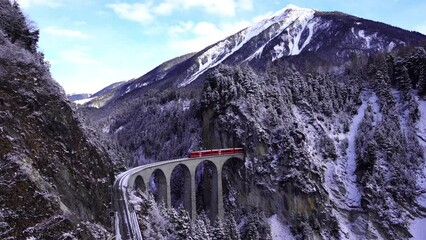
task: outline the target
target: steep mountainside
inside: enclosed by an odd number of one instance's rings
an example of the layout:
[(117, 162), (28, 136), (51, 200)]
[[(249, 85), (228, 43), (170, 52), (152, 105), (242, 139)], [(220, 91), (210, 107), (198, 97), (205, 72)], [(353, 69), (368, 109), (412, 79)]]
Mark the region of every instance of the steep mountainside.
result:
[(37, 52), (37, 31), (28, 27), (25, 19), (16, 3), (12, 5), (9, 0), (1, 0), (0, 6), (0, 154), (0, 239), (106, 239), (109, 235), (109, 206), (110, 198), (108, 186), (113, 178), (112, 163), (102, 146), (93, 140), (77, 118), (77, 113), (58, 84), (52, 80), (47, 64), (43, 61), (43, 55)]
[[(223, 175), (227, 221), (239, 224), (240, 236), (259, 236), (267, 240), (277, 228), (288, 230), (295, 239), (407, 239), (413, 237), (423, 240), (422, 225), (426, 222), (425, 183), (426, 70), (425, 36), (383, 24), (335, 12), (322, 12), (290, 6), (269, 18), (197, 53), (173, 64), (158, 76), (153, 73), (129, 82), (103, 107), (85, 109), (86, 115), (99, 130), (114, 139), (134, 157), (129, 166), (170, 158), (183, 157), (190, 150), (204, 148), (245, 147), (246, 161), (243, 167), (225, 171)], [(177, 212), (161, 213), (161, 206), (157, 208), (150, 197), (136, 194), (133, 198), (139, 212), (142, 232), (146, 236), (168, 236), (168, 229), (183, 227), (176, 219)], [(209, 173), (206, 169), (198, 178), (197, 182)], [(221, 225), (202, 220), (206, 226)], [(185, 238), (192, 234), (187, 225)], [(156, 228), (161, 221), (166, 227)], [(270, 228), (266, 221), (275, 223)]]
[[(426, 62), (426, 53), (422, 47), (398, 59), (393, 74), (387, 72), (394, 60), (386, 61), (384, 56), (378, 56), (366, 66), (371, 71), (368, 76), (346, 74), (338, 76), (326, 74), (302, 75), (297, 70), (286, 67), (278, 63), (270, 67), (264, 75), (246, 68), (238, 69), (221, 68), (212, 76), (204, 90), (202, 101), (203, 121), (205, 137), (202, 142), (209, 147), (224, 147), (224, 139), (233, 140), (235, 145), (243, 145), (250, 154), (245, 163), (252, 182), (244, 207), (259, 207), (265, 211), (275, 213), (290, 223), (294, 233), (300, 236), (319, 237), (323, 239), (337, 238), (350, 239), (404, 239), (414, 235), (419, 239), (419, 227), (408, 227), (424, 221), (424, 199), (421, 195), (425, 190), (423, 171), (425, 163), (425, 152), (423, 136), (425, 120), (422, 116), (425, 109), (415, 89), (422, 89), (425, 83), (422, 68)], [(413, 69), (413, 75), (399, 73), (401, 68)], [(404, 85), (403, 81), (409, 81), (410, 85)]]
[[(267, 19), (261, 21), (217, 43), (212, 45), (197, 53), (186, 55), (163, 64), (141, 77), (123, 85), (107, 100), (116, 99), (133, 91), (137, 91), (153, 84), (157, 88), (182, 87), (192, 84), (201, 86), (206, 73), (220, 64), (232, 66), (237, 66), (243, 63), (247, 63), (255, 68), (265, 69), (269, 63), (284, 57), (289, 58), (298, 63), (296, 67), (308, 70), (319, 64), (325, 68), (330, 68), (347, 60), (357, 54), (371, 54), (379, 52), (388, 52), (397, 47), (413, 45), (426, 41), (426, 36), (415, 32), (411, 32), (384, 24), (337, 12), (322, 12), (310, 9), (299, 8), (290, 5)], [(101, 105), (96, 100), (93, 104), (100, 107), (105, 103), (104, 99)]]

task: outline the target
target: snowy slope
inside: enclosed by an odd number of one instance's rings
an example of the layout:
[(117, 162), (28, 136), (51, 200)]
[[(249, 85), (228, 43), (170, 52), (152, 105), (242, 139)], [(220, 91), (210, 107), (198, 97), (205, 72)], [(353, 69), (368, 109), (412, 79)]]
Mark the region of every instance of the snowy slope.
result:
[[(179, 85), (182, 87), (188, 85), (209, 69), (213, 68), (221, 63), (244, 46), (248, 41), (270, 28), (272, 25), (276, 24), (280, 27), (271, 29), (268, 33), (270, 39), (265, 42), (262, 47), (255, 51), (254, 55), (260, 55), (265, 45), (292, 24), (297, 23), (294, 29), (302, 29), (293, 36), (291, 35), (287, 36), (290, 43), (291, 55), (297, 55), (308, 44), (310, 37), (306, 40), (301, 48), (299, 50), (299, 43), (301, 35), (307, 24), (314, 16), (315, 10), (300, 8), (293, 5), (288, 5), (287, 7), (277, 12), (268, 19), (263, 20), (256, 24), (224, 40), (219, 42), (199, 56), (197, 57), (198, 69), (195, 73)], [(312, 35), (312, 24), (308, 26), (310, 30), (310, 35)]]
[[(331, 198), (336, 200), (343, 208), (356, 208), (360, 206), (361, 195), (358, 188), (355, 174), (356, 166), (355, 140), (358, 132), (358, 128), (364, 117), (368, 105), (371, 105), (374, 113), (375, 122), (381, 121), (381, 116), (378, 103), (379, 100), (375, 94), (363, 92), (361, 96), (362, 103), (358, 109), (356, 114), (352, 119), (348, 134), (340, 134), (339, 138), (348, 140), (348, 146), (346, 150), (346, 155), (339, 158), (336, 164), (330, 163), (327, 166), (325, 177), (327, 189), (330, 189)], [(339, 192), (338, 188), (343, 185), (346, 192), (345, 198), (339, 199), (339, 196), (334, 196), (333, 193)]]
[[(418, 110), (419, 108), (420, 114), (420, 118), (417, 124), (417, 135), (421, 144), (424, 147), (426, 155), (426, 100), (419, 100), (417, 97), (417, 101), (419, 105)], [(426, 239), (426, 217), (419, 217), (414, 219), (410, 227), (410, 231), (413, 236), (413, 239)], [(423, 168), (422, 175), (418, 177), (417, 183), (424, 191), (426, 188), (426, 164)], [(417, 200), (419, 205), (426, 209), (426, 192), (423, 192), (423, 194), (419, 196)]]
[(139, 78), (133, 79), (110, 90), (101, 91), (103, 96), (98, 95), (92, 102), (96, 103), (99, 98), (101, 103), (94, 105), (101, 106), (125, 95), (129, 96), (133, 92), (143, 92), (153, 88), (184, 87), (191, 85), (196, 85), (205, 79), (206, 73), (222, 64), (230, 66), (238, 66), (242, 64), (246, 64), (263, 69), (271, 63), (280, 59), (303, 61), (313, 64), (317, 61), (323, 61), (331, 63), (341, 63), (349, 59), (354, 54), (372, 54), (383, 51), (390, 51), (395, 48), (425, 41), (426, 37), (418, 33), (403, 30), (385, 24), (364, 19), (337, 12), (324, 12), (289, 5), (285, 8), (241, 31), (205, 48), (200, 52), (188, 54), (165, 62)]
[(276, 214), (275, 214), (268, 218), (269, 225), (270, 223), (272, 239), (275, 240), (291, 240), (295, 239), (288, 225), (286, 225), (281, 222)]

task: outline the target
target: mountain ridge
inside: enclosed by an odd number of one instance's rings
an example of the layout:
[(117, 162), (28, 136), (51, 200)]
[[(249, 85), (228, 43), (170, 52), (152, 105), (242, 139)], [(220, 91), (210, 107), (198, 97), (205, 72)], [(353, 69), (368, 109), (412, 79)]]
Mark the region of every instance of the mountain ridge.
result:
[[(308, 54), (315, 59), (313, 63), (325, 60), (340, 63), (349, 59), (351, 55), (363, 52), (369, 54), (381, 51), (389, 51), (397, 47), (416, 44), (426, 41), (426, 36), (419, 33), (409, 31), (383, 23), (354, 16), (339, 12), (324, 12), (312, 9), (307, 9), (291, 5), (280, 10), (255, 24), (211, 45), (196, 53), (186, 55), (179, 61), (169, 60), (150, 71), (146, 74), (129, 82), (109, 100), (116, 99), (132, 91), (144, 88), (152, 83), (159, 87), (164, 86), (185, 87), (197, 80), (205, 78), (205, 73), (221, 64), (233, 66), (241, 64), (247, 64), (265, 69), (267, 63), (283, 58), (288, 60), (296, 56)], [(159, 72), (155, 71), (170, 61), (174, 63), (169, 69)]]

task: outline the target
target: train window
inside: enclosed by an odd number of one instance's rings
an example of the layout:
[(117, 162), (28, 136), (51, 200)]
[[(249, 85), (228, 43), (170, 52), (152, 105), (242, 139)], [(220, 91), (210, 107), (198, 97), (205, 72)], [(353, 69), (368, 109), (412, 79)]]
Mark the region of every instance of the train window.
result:
[(235, 148), (235, 153), (243, 153), (244, 152), (242, 148)]
[(199, 152), (201, 153), (201, 156), (210, 156), (211, 154), (211, 150), (205, 150), (207, 151), (203, 151)]
[(227, 149), (225, 150), (221, 150), (221, 154), (233, 154), (234, 152), (234, 150), (232, 149)]

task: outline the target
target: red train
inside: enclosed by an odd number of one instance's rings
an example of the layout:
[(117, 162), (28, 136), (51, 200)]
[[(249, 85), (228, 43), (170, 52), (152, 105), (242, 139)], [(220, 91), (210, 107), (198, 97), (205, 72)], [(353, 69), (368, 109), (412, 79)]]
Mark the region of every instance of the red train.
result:
[(244, 152), (243, 148), (228, 148), (226, 149), (216, 149), (210, 150), (194, 151), (189, 153), (188, 156), (190, 158), (202, 157), (209, 156), (220, 155), (233, 154), (240, 153), (244, 153)]

